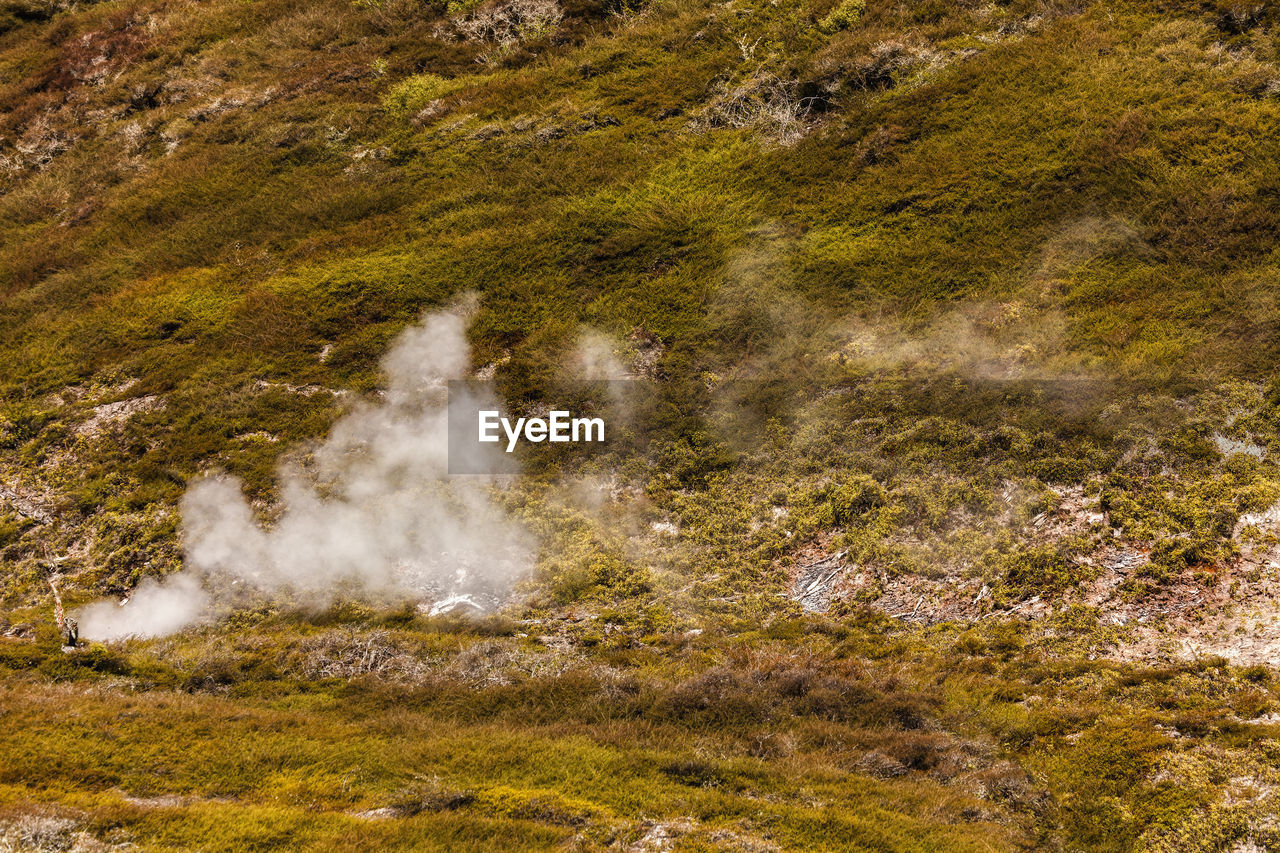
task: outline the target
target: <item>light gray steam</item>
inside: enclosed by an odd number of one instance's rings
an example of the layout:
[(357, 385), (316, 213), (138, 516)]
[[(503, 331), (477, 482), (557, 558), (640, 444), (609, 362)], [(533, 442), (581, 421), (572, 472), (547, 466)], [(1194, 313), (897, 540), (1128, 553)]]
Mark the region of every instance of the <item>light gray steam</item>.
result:
[(528, 533), (491, 500), (490, 481), (475, 477), (447, 479), (447, 379), (464, 377), (469, 366), (464, 317), (454, 312), (435, 313), (402, 334), (382, 360), (389, 387), (377, 405), (363, 405), (341, 419), (315, 453), (309, 469), (282, 467), (282, 510), (270, 528), (258, 524), (234, 477), (210, 477), (191, 486), (183, 502), (185, 571), (163, 582), (145, 581), (124, 606), (99, 602), (78, 614), (85, 638), (107, 640), (130, 635), (164, 635), (211, 618), (231, 590), (250, 590), (323, 606), (341, 595), (355, 594), (378, 600), (450, 601), (485, 610), (508, 596), (513, 582), (532, 562), (533, 544)]
[(621, 380), (635, 378), (635, 374), (624, 365), (618, 356), (620, 349), (619, 343), (603, 332), (590, 328), (585, 328), (580, 332), (576, 354), (576, 371), (584, 380)]
[(147, 577), (136, 587), (131, 597), (121, 604), (105, 601), (89, 605), (76, 614), (82, 633), (86, 639), (105, 640), (115, 639), (130, 635), (159, 636), (170, 634), (198, 621), (210, 610), (211, 598), (201, 585), (199, 578), (191, 574), (181, 573), (162, 581)]

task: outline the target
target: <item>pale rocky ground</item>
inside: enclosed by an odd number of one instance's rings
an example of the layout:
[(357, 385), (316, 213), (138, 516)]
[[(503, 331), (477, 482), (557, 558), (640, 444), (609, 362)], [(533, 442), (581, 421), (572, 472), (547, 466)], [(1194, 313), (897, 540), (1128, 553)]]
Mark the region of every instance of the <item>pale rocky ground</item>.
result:
[(61, 853), (107, 853), (113, 851), (136, 850), (136, 846), (128, 842), (114, 843), (104, 842), (83, 831), (76, 820), (51, 814), (27, 814), (8, 821), (0, 821), (0, 853), (41, 853), (57, 851)]
[[(1146, 548), (1113, 540), (1080, 561), (1081, 566), (1098, 574), (1055, 602), (1036, 596), (1003, 608), (995, 605), (982, 579), (948, 574), (934, 579), (918, 575), (876, 576), (873, 570), (847, 564), (843, 552), (825, 553), (820, 548), (804, 553), (794, 574), (792, 596), (806, 611), (825, 612), (836, 600), (868, 597), (858, 594), (879, 585), (879, 595), (869, 601), (871, 606), (902, 622), (926, 625), (948, 622), (969, 622), (1009, 616), (1044, 618), (1071, 605), (1083, 604), (1097, 609), (1102, 625), (1120, 628), (1117, 642), (1098, 651), (1099, 656), (1144, 662), (1220, 657), (1238, 666), (1273, 663), (1280, 658), (1280, 545), (1266, 542), (1280, 534), (1280, 508), (1241, 517), (1234, 533), (1243, 553), (1239, 561), (1218, 571), (1211, 582), (1189, 575), (1153, 593), (1133, 600), (1123, 595), (1122, 584), (1134, 572), (1150, 560)], [(1107, 517), (1078, 489), (1063, 490), (1058, 507), (1033, 518), (1025, 534), (1028, 541), (1049, 541), (1107, 524)], [(1251, 527), (1261, 536), (1242, 536)]]
[[(826, 612), (837, 600), (858, 599), (904, 623), (968, 622), (1010, 616), (1043, 618), (1072, 603), (1096, 607), (1104, 625), (1121, 629), (1121, 640), (1098, 653), (1123, 660), (1181, 660), (1218, 656), (1238, 665), (1270, 664), (1280, 656), (1280, 544), (1267, 544), (1280, 534), (1280, 508), (1241, 517), (1235, 529), (1243, 557), (1235, 564), (1220, 569), (1211, 585), (1190, 576), (1134, 601), (1123, 595), (1123, 582), (1149, 560), (1145, 548), (1113, 538), (1079, 563), (1085, 576), (1094, 575), (1073, 592), (1055, 601), (1035, 597), (1013, 604), (997, 605), (981, 579), (949, 571), (938, 577), (877, 575), (873, 569), (850, 565), (842, 552), (826, 549), (821, 542), (798, 553), (791, 594), (807, 612)], [(125, 397), (138, 380), (127, 379), (66, 388), (48, 399), (49, 405), (79, 413), (73, 433), (89, 441), (116, 429), (140, 413), (164, 409), (165, 401), (154, 394)], [(1106, 515), (1078, 488), (1061, 490), (1057, 507), (1033, 518), (1021, 533), (1026, 542), (1043, 543), (1110, 526)], [(0, 462), (0, 505), (43, 526), (56, 523), (57, 496), (27, 470)], [(640, 329), (632, 338), (632, 375), (648, 375), (652, 370), (652, 344)], [(85, 543), (78, 541), (52, 562), (83, 562)], [(317, 386), (281, 386), (297, 394), (341, 393)], [(45, 463), (55, 467), (75, 460), (54, 457)], [(654, 533), (671, 534), (662, 524), (654, 526)], [(255, 390), (270, 390), (270, 384), (259, 382)]]

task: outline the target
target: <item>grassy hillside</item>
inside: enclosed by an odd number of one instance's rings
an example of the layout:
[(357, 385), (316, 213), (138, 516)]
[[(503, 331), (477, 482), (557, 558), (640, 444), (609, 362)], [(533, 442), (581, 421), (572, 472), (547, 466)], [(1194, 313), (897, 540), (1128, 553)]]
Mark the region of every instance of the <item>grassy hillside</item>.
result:
[[(1276, 781), (1277, 546), (1280, 280), (1280, 46), (1274, 9), (1228, 0), (1197, 2), (666, 0), (248, 0), (0, 1), (0, 629), (0, 708), (11, 735), (0, 741), (0, 848), (280, 849), (1246, 850), (1278, 843), (1268, 793)], [(539, 453), (495, 500), (535, 534), (540, 547), (515, 603), (480, 622), (434, 617), (358, 595), (318, 611), (282, 597), (257, 600), (223, 621), (171, 637), (59, 650), (46, 579), (59, 580), (69, 607), (130, 590), (182, 566), (179, 503), (191, 482), (215, 469), (239, 475), (264, 520), (278, 512), (280, 461), (302, 460), (342, 414), (380, 394), (379, 357), (418, 316), (469, 297), (472, 357), (515, 407), (552, 401), (589, 341), (655, 385), (651, 441), (590, 457)]]

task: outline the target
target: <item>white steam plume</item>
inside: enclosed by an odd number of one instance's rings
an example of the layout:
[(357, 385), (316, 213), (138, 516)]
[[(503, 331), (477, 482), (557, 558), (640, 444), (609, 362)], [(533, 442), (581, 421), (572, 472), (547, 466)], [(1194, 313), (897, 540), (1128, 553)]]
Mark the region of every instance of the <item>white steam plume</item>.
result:
[(372, 598), (459, 600), (486, 610), (507, 596), (515, 579), (532, 563), (532, 538), (492, 501), (483, 477), (447, 478), (447, 379), (465, 377), (469, 364), (463, 315), (447, 312), (430, 315), (399, 337), (382, 361), (390, 385), (380, 403), (362, 406), (341, 419), (315, 453), (310, 470), (282, 467), (282, 512), (271, 528), (259, 526), (234, 477), (211, 477), (192, 485), (182, 503), (186, 558), (183, 572), (162, 582), (144, 581), (124, 606), (98, 602), (79, 613), (80, 630), (85, 638), (107, 640), (132, 635), (164, 635), (213, 617), (216, 601), (234, 588), (286, 595), (319, 607), (353, 591)]
[(589, 328), (584, 328), (580, 334), (576, 353), (577, 371), (582, 379), (599, 381), (604, 380), (620, 380), (634, 378), (634, 374), (618, 358), (619, 343), (605, 333)]

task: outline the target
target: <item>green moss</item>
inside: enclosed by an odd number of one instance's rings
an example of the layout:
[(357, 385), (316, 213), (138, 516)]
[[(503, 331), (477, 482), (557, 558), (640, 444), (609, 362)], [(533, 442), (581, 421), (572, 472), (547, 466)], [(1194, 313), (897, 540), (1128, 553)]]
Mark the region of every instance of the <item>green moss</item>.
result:
[(406, 116), (420, 111), (431, 102), (444, 97), (469, 84), (483, 84), (483, 79), (447, 79), (436, 74), (425, 73), (409, 77), (397, 83), (388, 91), (384, 102), (388, 110), (399, 116)]
[(1067, 560), (1057, 548), (1038, 548), (1010, 555), (1005, 562), (1004, 581), (1017, 589), (1043, 594), (1059, 593), (1072, 586), (1082, 578), (1079, 567)]
[(821, 21), (819, 25), (822, 32), (831, 33), (851, 28), (861, 20), (866, 8), (866, 0), (840, 0), (837, 6), (828, 13)]

